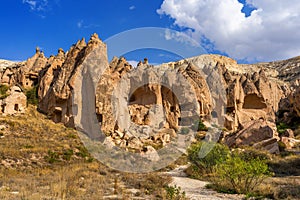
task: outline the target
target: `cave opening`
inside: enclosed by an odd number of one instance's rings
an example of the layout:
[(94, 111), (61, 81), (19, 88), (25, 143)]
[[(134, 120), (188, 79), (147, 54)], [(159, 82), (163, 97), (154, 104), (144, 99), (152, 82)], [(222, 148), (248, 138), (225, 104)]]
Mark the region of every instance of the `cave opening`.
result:
[(257, 94), (248, 94), (250, 95), (246, 95), (244, 99), (243, 109), (262, 109), (267, 108), (267, 107), (266, 103), (265, 103), (263, 98), (258, 96)]

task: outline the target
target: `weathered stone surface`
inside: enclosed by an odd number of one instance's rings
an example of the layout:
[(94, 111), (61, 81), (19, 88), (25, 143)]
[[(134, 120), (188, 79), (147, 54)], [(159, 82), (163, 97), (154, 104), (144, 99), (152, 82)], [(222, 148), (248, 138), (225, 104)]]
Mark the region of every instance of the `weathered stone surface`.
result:
[[(217, 55), (204, 55), (164, 64), (154, 67), (149, 64), (148, 58), (138, 64), (137, 68), (133, 68), (124, 58), (115, 58), (108, 64), (105, 45), (94, 33), (87, 44), (83, 39), (74, 44), (67, 53), (59, 49), (57, 55), (46, 58), (38, 47), (34, 56), (26, 61), (18, 63), (0, 60), (0, 84), (11, 85), (18, 84), (24, 88), (30, 88), (38, 84), (39, 110), (51, 117), (53, 121), (63, 123), (69, 126), (74, 127), (74, 107), (81, 105), (72, 105), (73, 92), (84, 92), (81, 79), (85, 70), (89, 70), (85, 62), (94, 63), (101, 72), (101, 77), (97, 84), (95, 100), (96, 115), (102, 130), (116, 145), (143, 151), (144, 144), (153, 143), (164, 146), (177, 137), (177, 132), (182, 125), (187, 126), (192, 124), (194, 120), (201, 120), (211, 124), (216, 123), (222, 128), (226, 128), (228, 132), (235, 135), (225, 139), (230, 146), (257, 145), (276, 153), (276, 146), (274, 138), (278, 140), (275, 124), (276, 121), (292, 122), (295, 117), (300, 117), (300, 56), (289, 60), (249, 65), (245, 64), (239, 64), (233, 59)], [(91, 61), (90, 57), (95, 49), (100, 49), (97, 59)], [(186, 116), (191, 116), (194, 112), (198, 114), (196, 118), (186, 119)], [(81, 100), (84, 104), (86, 100), (83, 96)], [(158, 77), (164, 77), (162, 82)], [(88, 113), (80, 113), (84, 115)]]
[(107, 60), (106, 49), (106, 45), (99, 39), (97, 34), (93, 34), (87, 45), (83, 39), (79, 41), (68, 51), (67, 55), (60, 49), (57, 56), (53, 58), (48, 68), (44, 71), (40, 81), (38, 93), (39, 97), (39, 110), (45, 113), (49, 116), (56, 122), (61, 122), (67, 125), (67, 126), (74, 127), (74, 117), (72, 108), (72, 93), (74, 89), (80, 89), (80, 83), (74, 81), (80, 76), (84, 67), (83, 64), (90, 54), (96, 49), (100, 49), (101, 52), (99, 56), (96, 61), (101, 62), (98, 67), (106, 68), (108, 64)]
[(293, 130), (289, 129), (286, 129), (282, 135), (284, 137), (294, 138), (294, 134)]
[(275, 138), (269, 138), (271, 139), (267, 139), (254, 144), (253, 147), (256, 148), (265, 150), (271, 152), (269, 153), (273, 153), (278, 154), (279, 152), (279, 147), (277, 141), (277, 139)]
[(145, 151), (141, 152), (141, 156), (151, 161), (155, 162), (159, 161), (160, 158), (156, 150), (151, 146), (146, 146), (145, 149)]
[(298, 86), (295, 90), (295, 92), (290, 95), (289, 98), (289, 102), (291, 106), (292, 111), (293, 111), (298, 115), (296, 116), (300, 117), (300, 86)]
[(27, 100), (26, 96), (22, 91), (20, 87), (16, 86), (13, 86), (7, 91), (8, 95), (8, 96), (2, 100), (1, 99), (0, 105), (1, 103), (1, 113), (10, 115), (20, 113), (24, 113), (27, 105)]
[(106, 68), (97, 86), (96, 93), (96, 112), (98, 116), (98, 119), (102, 126), (102, 131), (106, 133), (113, 132), (116, 126), (117, 127), (118, 126), (116, 122), (113, 121), (114, 117), (112, 107), (112, 102), (111, 98), (113, 90), (114, 90), (122, 76), (128, 72), (132, 67), (125, 59), (126, 58), (120, 58), (114, 57), (110, 64), (108, 68)]
[(287, 137), (281, 137), (281, 141), (285, 144), (287, 150), (293, 149), (292, 148), (300, 145), (300, 140), (298, 140), (293, 138)]
[[(236, 134), (228, 137), (225, 140), (225, 142), (228, 146), (233, 147), (250, 146), (254, 146), (262, 148), (268, 150), (272, 150), (272, 153), (277, 152), (274, 148), (278, 147), (277, 140), (279, 139), (278, 136), (277, 132), (275, 131), (276, 127), (275, 124), (266, 121), (261, 119), (262, 120), (253, 120), (245, 124), (244, 128)], [(276, 145), (275, 143), (276, 140)]]

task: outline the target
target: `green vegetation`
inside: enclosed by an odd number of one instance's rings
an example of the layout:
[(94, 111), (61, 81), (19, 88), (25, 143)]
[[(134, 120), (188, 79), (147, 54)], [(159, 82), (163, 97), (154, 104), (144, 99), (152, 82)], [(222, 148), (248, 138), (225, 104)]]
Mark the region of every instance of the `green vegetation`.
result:
[[(205, 174), (209, 174), (214, 172), (214, 167), (219, 163), (224, 162), (229, 154), (229, 148), (223, 145), (217, 143), (215, 144), (211, 143), (197, 142), (199, 143), (192, 144), (190, 148), (188, 150), (188, 157), (190, 161), (193, 165), (197, 167), (193, 169), (197, 169), (197, 168)], [(201, 150), (202, 147), (202, 151), (205, 151), (205, 148), (212, 148), (207, 155), (203, 158), (199, 158), (199, 153)]]
[(9, 89), (9, 87), (5, 85), (0, 85), (0, 99), (5, 99), (9, 94), (7, 92)]
[(192, 128), (193, 130), (198, 131), (208, 131), (208, 129), (202, 121), (201, 118), (200, 120), (196, 120), (193, 125)]
[(25, 94), (27, 98), (27, 103), (33, 105), (38, 105), (38, 95), (37, 93), (38, 85), (35, 86), (29, 89), (25, 89), (24, 92), (25, 90)]
[(265, 161), (260, 159), (260, 158), (245, 160), (238, 153), (234, 153), (227, 158), (224, 162), (220, 163), (215, 166), (215, 172), (217, 179), (214, 184), (225, 190), (233, 191), (237, 193), (250, 194), (254, 191), (256, 187), (260, 185), (265, 178), (271, 175), (271, 174)]
[(290, 127), (286, 124), (282, 122), (280, 123), (279, 123), (276, 125), (278, 133), (280, 134), (278, 135), (282, 135), (286, 130), (287, 129)]
[(66, 149), (68, 150), (64, 150), (62, 158), (65, 160), (70, 161), (72, 156), (74, 155), (73, 150), (71, 149)]
[(166, 198), (169, 200), (182, 200), (186, 199), (184, 190), (183, 192), (182, 192), (180, 187), (177, 187), (176, 185), (174, 186), (166, 186), (165, 189), (167, 193)]
[(29, 105), (24, 115), (14, 116), (0, 116), (0, 124), (7, 127), (0, 132), (5, 136), (0, 138), (0, 157), (1, 161), (0, 170), (0, 178), (1, 182), (0, 197), (1, 200), (20, 199), (106, 199), (110, 199), (115, 194), (113, 190), (115, 184), (114, 180), (117, 180), (117, 197), (113, 199), (132, 199), (138, 197), (152, 199), (166, 199), (167, 193), (164, 187), (171, 182), (170, 176), (155, 172), (146, 174), (128, 173), (117, 171), (109, 168), (92, 158), (82, 143), (75, 130), (67, 128), (61, 124), (56, 124), (43, 115), (38, 113), (35, 106)]
[(46, 157), (45, 155), (45, 159), (48, 163), (52, 164), (56, 162), (59, 162), (59, 154), (56, 152), (54, 152), (50, 150), (49, 149), (48, 154)]
[[(256, 151), (251, 149), (246, 149), (242, 151), (234, 150), (236, 151), (231, 151), (225, 146), (218, 143), (214, 145), (210, 143), (199, 142), (192, 145), (188, 150), (188, 157), (192, 164), (189, 170), (189, 174), (197, 178), (208, 178), (213, 183), (210, 187), (222, 192), (233, 193), (241, 193), (251, 195), (255, 192), (255, 190), (262, 182), (265, 178), (271, 175), (271, 173), (268, 167), (267, 162), (269, 158), (265, 153)], [(199, 157), (200, 148), (211, 148), (211, 151), (203, 158)]]

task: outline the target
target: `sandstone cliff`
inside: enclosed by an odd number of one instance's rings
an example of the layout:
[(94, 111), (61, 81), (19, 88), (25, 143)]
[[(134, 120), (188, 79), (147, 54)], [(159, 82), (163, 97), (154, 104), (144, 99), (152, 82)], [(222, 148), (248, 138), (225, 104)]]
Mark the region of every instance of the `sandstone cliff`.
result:
[[(115, 145), (142, 150), (145, 143), (153, 142), (164, 145), (177, 136), (181, 127), (193, 124), (195, 120), (203, 120), (209, 126), (215, 123), (223, 130), (224, 141), (230, 146), (253, 145), (262, 146), (272, 152), (278, 152), (277, 141), (279, 137), (276, 128), (276, 122), (281, 121), (288, 123), (300, 116), (300, 91), (299, 87), (300, 75), (300, 57), (293, 58), (288, 60), (266, 63), (250, 64), (239, 64), (234, 60), (220, 55), (204, 55), (164, 64), (154, 67), (145, 62), (134, 68), (123, 58), (115, 58), (108, 64), (106, 52), (106, 46), (95, 33), (87, 43), (82, 39), (72, 46), (66, 53), (60, 48), (57, 55), (46, 58), (42, 52), (37, 48), (34, 56), (26, 61), (18, 63), (5, 61), (0, 61), (0, 84), (11, 85), (18, 84), (26, 89), (38, 85), (39, 110), (47, 115), (56, 122), (61, 122), (70, 127), (74, 127), (74, 113), (73, 92), (79, 90), (82, 83), (78, 77), (82, 76), (83, 71), (89, 69), (85, 64), (95, 49), (100, 49), (97, 59), (97, 67), (102, 70), (102, 75), (96, 87), (95, 102), (95, 111), (102, 130), (109, 139)], [(187, 120), (185, 116), (195, 115), (191, 112), (196, 112), (198, 116)], [(185, 84), (179, 80), (178, 75), (184, 79)], [(120, 116), (114, 116), (116, 112), (116, 108)], [(194, 106), (187, 103), (195, 101)], [(157, 78), (163, 75), (163, 81)], [(134, 132), (127, 131), (131, 127)], [(165, 119), (162, 124), (161, 118)], [(155, 123), (155, 128), (151, 127)]]

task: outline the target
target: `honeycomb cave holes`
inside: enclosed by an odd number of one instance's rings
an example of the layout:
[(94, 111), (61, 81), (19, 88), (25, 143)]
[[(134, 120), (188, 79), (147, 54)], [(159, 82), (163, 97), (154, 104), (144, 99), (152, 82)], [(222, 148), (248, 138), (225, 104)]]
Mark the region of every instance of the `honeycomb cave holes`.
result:
[(173, 92), (168, 88), (164, 86), (156, 84), (146, 84), (136, 89), (129, 97), (129, 101), (128, 103), (130, 116), (132, 121), (133, 122), (139, 125), (148, 125), (151, 123), (149, 115), (150, 115), (150, 111), (153, 106), (162, 106), (166, 122), (164, 125), (165, 128), (172, 128), (177, 130), (180, 116), (180, 109), (179, 105), (178, 100)]

